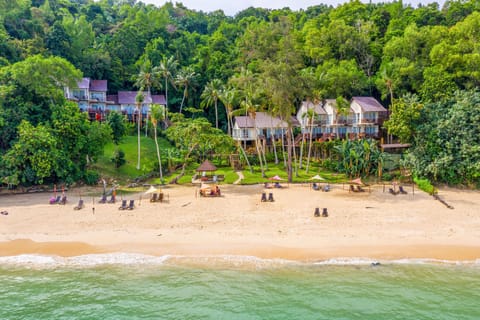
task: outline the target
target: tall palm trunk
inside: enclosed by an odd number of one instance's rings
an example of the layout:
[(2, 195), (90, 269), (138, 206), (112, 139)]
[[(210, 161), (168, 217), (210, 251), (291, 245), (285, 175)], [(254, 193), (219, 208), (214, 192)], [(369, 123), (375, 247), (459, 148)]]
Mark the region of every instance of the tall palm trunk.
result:
[(217, 99), (215, 99), (215, 104), (214, 102), (215, 109), (215, 113), (216, 125), (217, 130), (218, 128), (218, 110)]
[(307, 160), (306, 173), (308, 173), (309, 169), (310, 160), (312, 147), (312, 143), (313, 129), (313, 117), (310, 121), (310, 129), (309, 146)]
[(286, 139), (288, 144), (287, 145), (287, 169), (288, 181), (290, 184), (293, 180), (292, 163), (292, 154), (291, 135), (291, 128), (288, 128), (287, 131), (287, 135)]
[(299, 168), (302, 169), (303, 150), (305, 141), (305, 135), (302, 131), (302, 137), (300, 149), (299, 162)]
[(271, 138), (272, 143), (274, 152), (275, 162), (276, 166), (279, 162), (276, 148), (276, 144), (275, 135), (272, 135)]
[(141, 117), (141, 113), (140, 108), (138, 108), (137, 121), (137, 141), (138, 149), (137, 151), (138, 155), (137, 160), (137, 164), (136, 169), (139, 170), (140, 170), (141, 164), (141, 150), (140, 133)]
[(242, 146), (241, 142), (238, 144), (241, 151), (246, 161), (248, 166), (251, 173), (253, 173), (253, 168), (252, 168), (247, 156), (247, 155), (243, 147)]
[(159, 174), (161, 183), (163, 184), (163, 178), (162, 167), (160, 151), (158, 143), (157, 132), (157, 124), (155, 121), (154, 128), (154, 135), (156, 147), (158, 162), (159, 160)]
[(298, 172), (297, 159), (296, 155), (295, 140), (293, 133), (293, 129), (294, 128), (290, 127), (290, 139), (289, 144), (293, 145), (292, 146), (293, 152), (293, 161), (295, 172), (295, 176), (298, 177)]

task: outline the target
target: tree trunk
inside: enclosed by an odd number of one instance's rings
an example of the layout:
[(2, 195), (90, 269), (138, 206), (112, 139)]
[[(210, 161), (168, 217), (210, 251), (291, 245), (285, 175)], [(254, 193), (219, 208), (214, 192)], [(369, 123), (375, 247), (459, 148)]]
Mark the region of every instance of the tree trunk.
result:
[(288, 145), (287, 146), (287, 168), (288, 182), (291, 183), (292, 183), (293, 179), (292, 181), (292, 155), (291, 136), (291, 128), (288, 128), (287, 131), (287, 137), (286, 137)]
[(140, 138), (140, 131), (141, 117), (141, 113), (139, 108), (138, 107), (137, 122), (137, 142), (138, 148), (137, 152), (138, 154), (136, 170), (140, 170), (141, 164), (140, 159), (141, 161), (141, 154), (140, 156), (141, 151)]
[(291, 143), (293, 150), (293, 161), (295, 172), (295, 176), (298, 177), (298, 169), (297, 162), (296, 151), (294, 137), (293, 132), (293, 128), (290, 128), (291, 136), (290, 134), (290, 139), (292, 139), (288, 142)]
[(215, 105), (214, 103), (215, 109), (215, 113), (216, 125), (217, 130), (218, 128), (218, 110), (217, 101), (215, 98)]
[(239, 145), (239, 147), (243, 155), (244, 156), (248, 166), (251, 173), (253, 173), (253, 168), (251, 166), (246, 153), (240, 142)]
[(271, 135), (273, 136), (271, 138), (274, 152), (275, 160), (275, 164), (277, 165), (279, 163), (276, 147), (275, 135)]
[(299, 162), (299, 168), (302, 169), (303, 150), (304, 145), (305, 141), (305, 136), (303, 132), (302, 133), (301, 132), (302, 136), (302, 137), (300, 149)]
[(312, 145), (313, 127), (313, 119), (310, 128), (309, 146), (308, 154), (307, 159), (306, 173), (308, 173), (309, 169), (310, 160), (311, 154)]
[(163, 177), (162, 168), (161, 157), (158, 143), (157, 134), (157, 124), (156, 122), (154, 126), (155, 142), (156, 146), (157, 156), (159, 163), (159, 175), (161, 184), (163, 184)]

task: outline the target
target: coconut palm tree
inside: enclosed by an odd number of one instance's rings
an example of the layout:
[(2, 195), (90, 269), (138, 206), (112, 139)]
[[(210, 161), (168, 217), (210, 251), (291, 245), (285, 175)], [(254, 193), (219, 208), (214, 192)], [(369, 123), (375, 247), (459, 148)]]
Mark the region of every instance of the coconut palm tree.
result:
[(157, 104), (153, 104), (151, 110), (151, 120), (154, 127), (154, 137), (156, 146), (157, 156), (159, 164), (159, 175), (161, 183), (163, 183), (163, 179), (162, 166), (160, 151), (158, 143), (157, 130), (157, 128), (158, 122), (163, 120), (163, 116), (165, 112), (163, 106)]
[(227, 117), (227, 131), (230, 136), (231, 134), (231, 128), (233, 127), (232, 118), (233, 107), (236, 100), (237, 96), (236, 90), (232, 88), (225, 88), (221, 90), (219, 98), (223, 104), (224, 104)]
[(312, 108), (307, 110), (306, 115), (308, 123), (309, 129), (309, 145), (307, 159), (306, 172), (308, 174), (311, 155), (312, 146), (313, 126), (315, 118), (316, 120), (317, 115), (314, 108)]
[[(158, 67), (152, 67), (151, 61), (147, 59), (142, 66), (140, 72), (136, 77), (136, 80), (134, 85), (138, 88), (145, 88), (147, 91), (147, 96), (151, 96), (151, 87), (160, 87), (161, 85), (159, 79), (160, 73)], [(147, 118), (145, 129), (145, 136), (147, 136), (148, 126), (148, 120)]]
[(169, 118), (168, 117), (168, 85), (169, 81), (173, 86), (174, 84), (173, 79), (173, 75), (175, 72), (178, 65), (178, 61), (176, 61), (172, 55), (168, 58), (164, 57), (160, 63), (158, 69), (160, 73), (164, 80), (164, 84), (166, 104), (164, 114), (165, 119)]
[(138, 154), (136, 170), (140, 170), (141, 160), (141, 153), (140, 136), (141, 116), (141, 107), (143, 103), (144, 99), (143, 87), (137, 94), (135, 99), (136, 101), (137, 124), (137, 128), (138, 138), (137, 142), (138, 148)]
[(222, 88), (222, 82), (218, 79), (214, 79), (208, 83), (205, 87), (204, 91), (202, 92), (201, 97), (203, 99), (201, 103), (201, 106), (206, 107), (212, 106), (213, 105), (215, 109), (215, 120), (217, 130), (218, 128), (218, 102)]
[(193, 69), (193, 68), (189, 66), (180, 70), (180, 71), (175, 78), (175, 82), (179, 87), (183, 87), (184, 88), (183, 93), (183, 97), (181, 103), (180, 110), (179, 108), (179, 113), (182, 113), (183, 106), (186, 99), (188, 99), (188, 90), (189, 88), (195, 80), (195, 79), (197, 75)]

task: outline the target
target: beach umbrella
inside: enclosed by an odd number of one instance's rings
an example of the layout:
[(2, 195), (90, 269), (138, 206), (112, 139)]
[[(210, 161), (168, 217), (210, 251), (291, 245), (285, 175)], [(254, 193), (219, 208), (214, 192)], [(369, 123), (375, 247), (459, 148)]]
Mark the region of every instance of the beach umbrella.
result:
[(210, 161), (206, 160), (195, 170), (198, 172), (216, 171), (217, 170), (216, 166), (211, 163)]
[(283, 179), (277, 175), (276, 175), (273, 177), (269, 178), (269, 180), (270, 180), (280, 181), (285, 180)]
[(352, 184), (360, 185), (364, 185), (364, 184), (361, 179), (362, 178), (355, 178), (357, 179), (350, 180), (349, 183)]
[(150, 187), (145, 193), (145, 194), (149, 194), (156, 193), (158, 191), (154, 186), (150, 186)]
[(310, 178), (310, 180), (319, 180), (323, 181), (326, 180), (322, 177), (318, 175), (313, 176), (315, 177)]

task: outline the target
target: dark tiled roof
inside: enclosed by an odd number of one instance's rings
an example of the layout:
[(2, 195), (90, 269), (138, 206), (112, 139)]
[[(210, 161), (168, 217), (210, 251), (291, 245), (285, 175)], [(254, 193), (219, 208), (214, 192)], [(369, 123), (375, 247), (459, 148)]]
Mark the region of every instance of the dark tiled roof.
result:
[(89, 89), (90, 85), (90, 78), (82, 78), (82, 80), (78, 82), (77, 82), (79, 90), (80, 89)]
[(354, 97), (353, 96), (352, 101), (354, 101), (361, 107), (362, 111), (367, 112), (385, 112), (387, 111), (375, 98), (371, 97)]
[(107, 92), (107, 80), (91, 80), (90, 83), (90, 90), (92, 91)]
[(287, 128), (288, 126), (286, 122), (281, 120), (277, 117), (273, 117), (264, 112), (256, 112), (255, 117), (255, 123), (253, 118), (249, 116), (239, 116), (235, 117), (235, 121), (240, 128), (254, 128), (255, 126), (258, 128)]
[(314, 104), (313, 102), (309, 101), (303, 101), (302, 104), (302, 106), (304, 106), (309, 110), (313, 108), (316, 114), (326, 114), (326, 112), (323, 108), (322, 103), (320, 103)]
[(154, 104), (165, 105), (166, 105), (166, 100), (164, 95), (152, 95), (152, 99)]
[[(136, 97), (138, 93), (138, 91), (118, 91), (118, 102), (121, 104), (135, 104), (136, 102)], [(152, 103), (152, 99), (150, 95), (146, 92), (143, 92), (144, 98), (144, 99), (143, 103), (147, 104), (151, 104)]]

